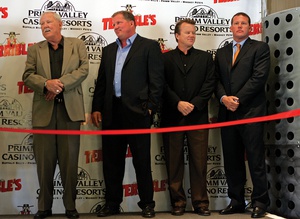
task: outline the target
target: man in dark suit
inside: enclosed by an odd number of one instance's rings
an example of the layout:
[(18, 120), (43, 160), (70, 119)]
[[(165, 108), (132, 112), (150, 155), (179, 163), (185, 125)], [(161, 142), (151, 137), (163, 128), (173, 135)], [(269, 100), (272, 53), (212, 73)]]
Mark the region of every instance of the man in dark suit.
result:
[[(164, 84), (163, 65), (160, 48), (158, 42), (142, 37), (135, 32), (136, 26), (134, 15), (127, 11), (118, 11), (112, 15), (113, 26), (118, 39), (103, 49), (102, 57), (92, 105), (92, 120), (94, 125), (98, 127), (102, 121), (102, 129), (106, 130), (135, 129), (141, 129), (150, 128), (152, 119), (151, 116), (158, 108), (160, 102)], [(128, 144), (132, 154), (133, 164), (135, 169), (140, 200), (138, 204), (142, 210), (142, 217), (154, 217), (155, 213), (154, 209), (155, 205), (153, 198), (153, 186), (151, 169), (150, 148), (150, 134), (144, 134), (138, 135), (133, 133), (129, 135), (102, 135), (103, 166), (103, 170), (106, 189), (106, 205), (98, 214), (99, 218), (120, 213), (120, 205), (123, 199), (123, 190), (122, 183), (124, 175), (125, 161), (125, 157)]]
[[(270, 66), (270, 53), (268, 45), (264, 42), (253, 40), (249, 38), (249, 32), (251, 31), (250, 18), (247, 14), (241, 12), (234, 15), (231, 21), (231, 30), (233, 34), (233, 42), (222, 48), (217, 50), (215, 61), (216, 69), (216, 73), (219, 79), (216, 91), (216, 95), (220, 100), (219, 116), (218, 117), (220, 122), (237, 120), (267, 115), (266, 114), (265, 84), (267, 80)], [(251, 198), (251, 202), (253, 209), (252, 218), (264, 217), (269, 201), (265, 164), (263, 134), (263, 123), (252, 123), (248, 124), (225, 127), (221, 129), (224, 163), (225, 170), (228, 186), (228, 195), (231, 200), (230, 204), (224, 209), (220, 211), (220, 214), (224, 214), (241, 213), (245, 211), (244, 187), (246, 181), (245, 152), (247, 158), (253, 186), (253, 190)], [(234, 55), (239, 46), (237, 44), (242, 48), (240, 50), (234, 62)]]
[[(83, 41), (75, 38), (65, 37), (61, 35), (62, 21), (59, 15), (53, 12), (44, 12), (40, 19), (42, 33), (46, 40), (40, 42), (28, 48), (28, 52), (25, 70), (23, 76), (23, 80), (26, 86), (34, 90), (32, 113), (32, 125), (34, 129), (59, 130), (79, 130), (81, 122), (85, 121), (83, 97), (81, 84), (88, 74), (89, 65), (87, 57), (86, 48)], [(53, 191), (53, 179), (57, 163), (59, 165), (62, 184), (64, 189), (63, 202), (66, 209), (66, 216), (70, 218), (75, 218), (79, 217), (75, 207), (78, 163), (80, 136), (76, 135), (58, 135), (34, 134), (33, 139), (33, 149), (37, 166), (37, 171), (40, 187), (40, 191), (38, 201), (38, 211), (33, 218), (44, 218), (52, 215)]]
[[(196, 38), (195, 29), (195, 22), (190, 19), (184, 19), (176, 23), (175, 30), (175, 38), (178, 44), (176, 49), (163, 54), (165, 66), (165, 76), (166, 84), (163, 99), (161, 123), (163, 127), (192, 125), (208, 123), (208, 102), (215, 88), (216, 82), (214, 68), (214, 63), (211, 54), (194, 48), (193, 46)], [(210, 215), (206, 183), (207, 165), (208, 130), (193, 130), (191, 131), (186, 131), (163, 133), (163, 141), (165, 149), (169, 189), (172, 208), (172, 214), (178, 216), (184, 214), (187, 201), (183, 186), (184, 166), (184, 140), (186, 135), (188, 143), (189, 167), (190, 183), (192, 204), (195, 213), (206, 216)]]

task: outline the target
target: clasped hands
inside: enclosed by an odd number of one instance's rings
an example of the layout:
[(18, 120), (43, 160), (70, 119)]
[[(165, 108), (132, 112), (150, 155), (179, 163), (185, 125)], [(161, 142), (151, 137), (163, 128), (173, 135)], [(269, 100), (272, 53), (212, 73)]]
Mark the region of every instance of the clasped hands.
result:
[(182, 113), (182, 115), (186, 116), (194, 110), (194, 105), (188, 102), (184, 101), (179, 101), (177, 107), (178, 111)]
[(226, 106), (227, 110), (229, 110), (233, 112), (235, 112), (239, 106), (239, 98), (235, 96), (224, 96), (222, 99), (223, 104)]
[(63, 91), (64, 87), (63, 83), (58, 79), (50, 79), (52, 80), (47, 80), (46, 85), (47, 93), (45, 95), (45, 99), (48, 101), (54, 100), (54, 99), (56, 96), (57, 95)]

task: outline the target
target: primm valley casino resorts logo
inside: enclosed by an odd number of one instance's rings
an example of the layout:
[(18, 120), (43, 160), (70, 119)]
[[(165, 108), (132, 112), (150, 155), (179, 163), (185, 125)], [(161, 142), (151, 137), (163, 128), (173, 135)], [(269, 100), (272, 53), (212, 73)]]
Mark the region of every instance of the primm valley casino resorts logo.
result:
[[(21, 143), (16, 143), (7, 145), (7, 152), (2, 154), (2, 164), (15, 164), (19, 165), (30, 164), (35, 164), (35, 161), (33, 151), (33, 135), (31, 134), (27, 134), (24, 138)], [(12, 141), (16, 138), (11, 138)]]
[(88, 57), (90, 64), (100, 64), (101, 59), (102, 55), (102, 50), (104, 47), (108, 45), (108, 44), (105, 38), (97, 33), (93, 32), (87, 32), (78, 36), (78, 38), (82, 40), (85, 44)]
[[(175, 23), (176, 23), (180, 20), (187, 18), (189, 18), (195, 21), (196, 25), (196, 33), (197, 35), (208, 36), (225, 36), (227, 33), (229, 37), (230, 35), (231, 37), (230, 28), (230, 19), (223, 18), (219, 18), (217, 12), (213, 9), (205, 5), (197, 5), (188, 11), (186, 16), (176, 17), (175, 18)], [(173, 32), (176, 25), (174, 24), (169, 27)], [(174, 35), (174, 32), (169, 33)]]
[(30, 117), (29, 119), (27, 115), (24, 115), (24, 111), (22, 106), (18, 100), (8, 96), (2, 96), (4, 97), (0, 97), (0, 125), (5, 126), (23, 126), (31, 122), (31, 118)]
[[(96, 179), (92, 179), (90, 175), (87, 171), (80, 167), (78, 167), (78, 171), (77, 192), (77, 199), (104, 199), (105, 191), (104, 182), (103, 178), (102, 180)], [(55, 176), (54, 181), (54, 199), (62, 199), (62, 196), (64, 192), (63, 189), (60, 172)], [(36, 192), (39, 193), (39, 190)]]
[[(224, 168), (223, 166), (217, 166), (212, 168), (207, 171), (207, 191), (211, 199), (212, 198), (228, 198), (228, 187), (226, 178)], [(246, 183), (245, 188), (245, 198), (249, 201), (252, 193), (252, 187), (250, 186)]]
[(40, 16), (46, 11), (52, 11), (57, 13), (61, 16), (63, 24), (63, 30), (76, 30), (91, 31), (90, 27), (92, 26), (92, 21), (87, 19), (88, 12), (79, 11), (75, 9), (74, 5), (69, 1), (51, 1), (47, 0), (41, 7), (41, 9), (33, 9), (28, 11), (28, 17), (23, 18), (23, 28), (40, 29), (39, 20), (40, 20)]

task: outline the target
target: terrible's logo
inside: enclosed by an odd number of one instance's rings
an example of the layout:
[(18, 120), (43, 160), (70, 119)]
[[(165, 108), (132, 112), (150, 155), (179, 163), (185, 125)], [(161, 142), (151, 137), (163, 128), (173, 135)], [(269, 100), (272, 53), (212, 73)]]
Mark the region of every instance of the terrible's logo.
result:
[(27, 215), (31, 214), (30, 206), (31, 207), (33, 207), (33, 205), (25, 204), (22, 205), (24, 206), (17, 206), (20, 207), (23, 209), (20, 211), (21, 216), (22, 215)]
[(133, 7), (136, 7), (130, 4), (128, 4), (124, 6), (121, 7), (125, 7), (125, 10), (132, 13), (133, 15), (133, 9), (132, 11)]
[[(0, 44), (0, 57), (12, 56), (27, 55), (26, 45), (24, 42), (20, 43), (17, 39), (17, 36), (18, 34), (12, 31), (13, 32), (5, 33), (4, 34), (8, 35), (8, 36), (2, 44)], [(34, 44), (32, 43), (30, 44), (27, 45), (30, 46)]]
[[(157, 14), (147, 14), (143, 15), (139, 14), (135, 14), (132, 9), (134, 7), (136, 7), (129, 4), (120, 7), (125, 7), (126, 11), (128, 11), (132, 13), (134, 15), (135, 19), (136, 26), (154, 26), (157, 24), (156, 15)], [(111, 17), (107, 18), (103, 18), (102, 20), (103, 24), (103, 30), (109, 30), (114, 29), (114, 28)]]
[(158, 38), (158, 40), (157, 40), (160, 46), (162, 52), (164, 53), (170, 51), (171, 49), (166, 47), (165, 42), (168, 41), (163, 39), (163, 38)]

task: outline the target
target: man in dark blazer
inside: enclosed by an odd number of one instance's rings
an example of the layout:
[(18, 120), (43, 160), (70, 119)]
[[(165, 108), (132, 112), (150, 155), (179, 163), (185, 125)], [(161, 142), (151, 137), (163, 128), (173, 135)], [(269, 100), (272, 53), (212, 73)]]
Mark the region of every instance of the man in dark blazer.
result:
[[(204, 51), (193, 48), (196, 36), (195, 31), (195, 22), (190, 19), (184, 19), (176, 23), (175, 30), (175, 38), (178, 43), (177, 48), (168, 52), (163, 54), (165, 66), (165, 76), (166, 84), (163, 96), (163, 104), (161, 118), (161, 127), (185, 126), (208, 123), (208, 102), (214, 92), (216, 81), (213, 62), (212, 55)], [(169, 189), (172, 208), (171, 214), (179, 216), (184, 214), (187, 201), (183, 185), (184, 169), (184, 141), (186, 136), (188, 145), (190, 185), (192, 205), (195, 213), (206, 216), (210, 215), (206, 183), (207, 167), (208, 129), (204, 130), (198, 130), (163, 133), (163, 141), (165, 149)]]
[[(253, 40), (249, 38), (249, 32), (251, 31), (250, 18), (247, 14), (241, 12), (234, 15), (231, 21), (231, 30), (233, 34), (233, 42), (224, 47), (217, 50), (215, 61), (216, 69), (216, 74), (219, 79), (216, 91), (216, 95), (220, 100), (220, 105), (218, 118), (220, 122), (237, 120), (267, 115), (266, 114), (265, 84), (267, 80), (270, 66), (270, 53), (268, 45), (264, 42)], [(228, 186), (228, 195), (231, 200), (230, 204), (224, 209), (220, 211), (220, 214), (224, 214), (241, 213), (245, 211), (244, 187), (246, 180), (245, 153), (248, 160), (248, 164), (253, 185), (253, 190), (251, 198), (251, 202), (253, 209), (252, 218), (264, 217), (269, 201), (265, 164), (265, 153), (263, 138), (263, 123), (252, 123), (243, 125), (231, 126), (222, 128), (221, 131), (225, 170)], [(237, 44), (240, 44), (241, 49), (234, 62), (233, 59)]]
[[(88, 74), (89, 66), (85, 45), (83, 41), (75, 38), (64, 37), (61, 35), (62, 21), (59, 15), (54, 12), (44, 12), (40, 19), (42, 33), (46, 40), (29, 47), (23, 79), (25, 85), (34, 90), (33, 104), (32, 109), (32, 125), (34, 129), (59, 130), (79, 130), (81, 122), (85, 121), (83, 95), (81, 84)], [(33, 218), (44, 218), (52, 215), (53, 191), (53, 179), (56, 167), (58, 162), (63, 187), (64, 189), (63, 202), (66, 209), (66, 216), (70, 218), (75, 218), (79, 217), (75, 207), (79, 149), (80, 139), (80, 135), (61, 135), (33, 134), (33, 149), (37, 166), (37, 170), (40, 188), (38, 203), (38, 211)]]
[[(112, 15), (113, 26), (118, 39), (103, 49), (102, 58), (92, 104), (92, 120), (95, 126), (99, 127), (102, 121), (102, 130), (139, 129), (150, 128), (152, 120), (152, 115), (158, 109), (161, 98), (164, 83), (163, 64), (160, 48), (158, 42), (142, 37), (135, 32), (136, 26), (134, 15), (127, 11), (118, 11)], [(138, 206), (142, 209), (142, 217), (154, 217), (155, 213), (154, 209), (155, 205), (153, 198), (153, 186), (151, 169), (150, 146), (150, 134), (132, 134), (128, 135), (102, 135), (103, 166), (103, 170), (106, 189), (106, 206), (98, 212), (98, 216), (103, 217), (120, 213), (120, 205), (123, 199), (123, 189), (122, 185), (125, 167), (125, 157), (128, 144), (132, 154), (133, 165), (135, 169), (140, 200)]]

